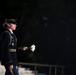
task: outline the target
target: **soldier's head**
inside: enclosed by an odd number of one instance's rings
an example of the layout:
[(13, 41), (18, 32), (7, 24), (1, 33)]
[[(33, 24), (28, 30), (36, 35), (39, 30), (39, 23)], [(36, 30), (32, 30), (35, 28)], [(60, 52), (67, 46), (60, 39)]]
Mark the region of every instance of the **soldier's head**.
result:
[(16, 30), (16, 28), (17, 24), (16, 19), (5, 19), (5, 23), (3, 23), (3, 27), (6, 28), (13, 29), (11, 30)]

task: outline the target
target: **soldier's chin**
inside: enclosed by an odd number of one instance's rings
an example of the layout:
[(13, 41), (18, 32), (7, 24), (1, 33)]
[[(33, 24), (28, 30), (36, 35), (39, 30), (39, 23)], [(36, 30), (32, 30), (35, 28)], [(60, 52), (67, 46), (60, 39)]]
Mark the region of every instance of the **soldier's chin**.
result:
[(12, 29), (15, 30), (17, 29)]

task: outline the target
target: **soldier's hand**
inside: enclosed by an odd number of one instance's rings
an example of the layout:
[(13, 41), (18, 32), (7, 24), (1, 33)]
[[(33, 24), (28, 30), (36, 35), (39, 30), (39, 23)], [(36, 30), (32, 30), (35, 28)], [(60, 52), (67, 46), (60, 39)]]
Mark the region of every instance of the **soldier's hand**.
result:
[(22, 50), (27, 50), (29, 48), (27, 47), (23, 47)]

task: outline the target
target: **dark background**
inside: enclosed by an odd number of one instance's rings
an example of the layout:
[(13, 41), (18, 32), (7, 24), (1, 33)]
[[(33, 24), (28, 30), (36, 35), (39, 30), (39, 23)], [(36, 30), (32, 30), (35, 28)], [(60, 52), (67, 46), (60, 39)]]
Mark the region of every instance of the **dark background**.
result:
[(74, 1), (72, 0), (8, 0), (6, 1), (2, 0), (0, 3), (1, 7), (0, 8), (0, 23), (1, 25), (0, 30), (1, 34), (3, 30), (2, 24), (6, 18), (17, 18), (18, 25), (17, 27), (17, 31), (15, 31), (16, 36), (17, 34), (18, 42), (18, 46), (32, 46), (30, 45), (34, 44), (36, 45), (36, 49), (34, 53), (33, 54), (30, 50), (23, 52), (19, 50), (18, 53), (19, 53), (18, 55), (19, 61), (28, 62), (34, 62), (48, 64), (57, 64), (70, 66), (71, 68), (75, 70), (76, 69), (74, 69), (76, 65), (75, 66), (76, 60), (76, 5)]

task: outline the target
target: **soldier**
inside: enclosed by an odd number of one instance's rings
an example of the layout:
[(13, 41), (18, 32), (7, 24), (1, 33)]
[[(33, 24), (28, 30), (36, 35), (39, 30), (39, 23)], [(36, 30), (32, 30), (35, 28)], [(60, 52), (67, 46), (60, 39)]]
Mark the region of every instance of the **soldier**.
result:
[[(4, 26), (5, 30), (2, 34), (1, 39), (1, 44), (2, 56), (2, 60), (1, 64), (4, 65), (6, 70), (5, 75), (19, 75), (17, 67), (18, 65), (17, 54), (16, 50), (17, 46), (16, 48), (17, 44), (17, 40), (16, 36), (13, 32), (15, 29), (16, 31), (17, 23), (15, 19), (7, 19), (6, 19), (4, 24), (3, 22), (3, 28)], [(26, 47), (27, 48), (22, 48), (25, 50), (28, 48)]]

